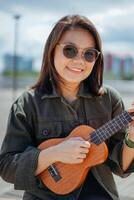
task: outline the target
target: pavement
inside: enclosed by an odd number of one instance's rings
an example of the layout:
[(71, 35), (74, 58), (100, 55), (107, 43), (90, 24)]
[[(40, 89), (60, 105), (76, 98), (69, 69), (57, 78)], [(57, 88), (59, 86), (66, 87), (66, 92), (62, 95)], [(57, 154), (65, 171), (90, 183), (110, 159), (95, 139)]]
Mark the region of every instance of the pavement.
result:
[[(14, 95), (11, 89), (6, 89), (0, 88), (0, 131), (0, 147), (4, 137), (7, 123), (8, 113), (9, 115), (9, 110), (13, 101), (13, 95)], [(122, 200), (134, 200), (134, 174), (133, 174), (128, 177), (123, 179), (116, 176), (114, 176), (121, 199)], [(11, 200), (13, 199), (18, 200), (22, 199), (23, 191), (18, 191), (13, 189), (13, 185), (9, 183), (7, 183), (0, 178), (0, 200), (7, 200), (5, 199)], [(133, 100), (134, 102), (134, 92), (128, 90), (128, 87), (124, 93), (124, 86), (122, 91), (121, 89), (121, 94), (126, 107), (126, 109), (130, 107), (132, 102)], [(16, 97), (20, 95), (21, 94), (23, 90), (21, 89), (16, 92)], [(132, 85), (131, 87), (130, 86), (131, 90), (133, 89)]]

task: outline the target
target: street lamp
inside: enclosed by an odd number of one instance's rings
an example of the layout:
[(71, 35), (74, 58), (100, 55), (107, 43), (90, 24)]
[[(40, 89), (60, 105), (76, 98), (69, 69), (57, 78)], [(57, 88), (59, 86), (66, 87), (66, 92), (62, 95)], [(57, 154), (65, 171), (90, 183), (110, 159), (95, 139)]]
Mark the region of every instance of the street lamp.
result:
[(18, 27), (19, 23), (20, 15), (14, 15), (13, 17), (15, 21), (14, 32), (14, 45), (13, 60), (13, 102), (16, 98), (17, 82), (17, 78), (18, 62), (18, 48), (17, 50), (18, 46)]

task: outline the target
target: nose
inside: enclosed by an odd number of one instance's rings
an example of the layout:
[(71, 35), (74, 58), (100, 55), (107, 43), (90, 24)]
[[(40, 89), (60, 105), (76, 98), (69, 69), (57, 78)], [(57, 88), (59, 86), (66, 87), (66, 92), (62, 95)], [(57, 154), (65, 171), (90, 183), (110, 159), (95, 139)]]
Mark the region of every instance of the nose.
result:
[(82, 52), (80, 51), (79, 50), (77, 54), (73, 59), (74, 62), (85, 63), (85, 61), (82, 55)]

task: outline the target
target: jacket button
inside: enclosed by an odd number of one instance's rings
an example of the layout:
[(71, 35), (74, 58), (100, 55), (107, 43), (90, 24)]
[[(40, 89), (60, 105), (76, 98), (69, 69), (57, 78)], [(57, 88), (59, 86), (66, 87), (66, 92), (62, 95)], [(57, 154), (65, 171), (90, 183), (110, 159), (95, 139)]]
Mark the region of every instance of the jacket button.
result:
[(48, 135), (48, 129), (47, 131), (46, 129), (42, 131), (42, 133), (44, 136)]

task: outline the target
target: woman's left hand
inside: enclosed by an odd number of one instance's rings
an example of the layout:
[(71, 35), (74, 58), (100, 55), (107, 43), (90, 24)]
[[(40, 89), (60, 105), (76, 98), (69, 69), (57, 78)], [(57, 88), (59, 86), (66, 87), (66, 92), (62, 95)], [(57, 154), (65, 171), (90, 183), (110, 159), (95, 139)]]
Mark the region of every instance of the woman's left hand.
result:
[[(133, 121), (129, 124), (128, 133), (129, 131), (129, 137), (133, 142), (134, 140), (134, 116), (132, 116)], [(134, 106), (134, 101), (132, 104), (133, 108)]]
[(129, 140), (130, 138), (133, 142), (134, 140), (134, 121), (132, 121), (129, 125), (128, 131), (129, 133)]

